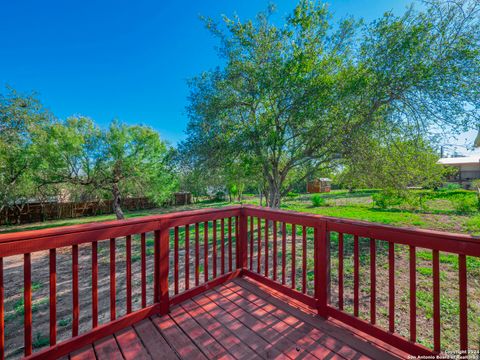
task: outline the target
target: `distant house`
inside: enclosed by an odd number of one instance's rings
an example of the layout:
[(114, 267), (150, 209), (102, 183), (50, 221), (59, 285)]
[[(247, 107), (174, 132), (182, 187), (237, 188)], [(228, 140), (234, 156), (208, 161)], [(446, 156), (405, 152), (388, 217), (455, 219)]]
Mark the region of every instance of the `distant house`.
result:
[(456, 167), (459, 171), (448, 179), (449, 182), (454, 182), (458, 183), (465, 188), (469, 188), (472, 180), (480, 179), (480, 155), (473, 155), (469, 156), (461, 157), (441, 158), (437, 163), (442, 165)]

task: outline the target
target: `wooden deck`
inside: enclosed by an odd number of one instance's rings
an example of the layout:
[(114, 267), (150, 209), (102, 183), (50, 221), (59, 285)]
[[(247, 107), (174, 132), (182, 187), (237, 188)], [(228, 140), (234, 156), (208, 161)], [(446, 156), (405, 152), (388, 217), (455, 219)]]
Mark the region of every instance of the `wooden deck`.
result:
[(265, 359), (269, 358), (302, 359), (393, 359), (407, 357), (389, 346), (362, 335), (334, 321), (327, 321), (317, 316), (314, 311), (299, 303), (285, 297), (251, 280), (243, 279), (236, 279), (171, 308), (170, 314), (162, 317), (154, 316), (116, 333), (69, 355), (69, 359), (232, 359)]

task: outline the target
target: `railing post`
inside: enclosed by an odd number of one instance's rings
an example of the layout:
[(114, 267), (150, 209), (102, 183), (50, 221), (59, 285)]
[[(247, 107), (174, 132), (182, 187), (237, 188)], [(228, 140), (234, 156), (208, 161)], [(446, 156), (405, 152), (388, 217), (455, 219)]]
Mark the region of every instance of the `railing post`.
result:
[(324, 318), (328, 318), (328, 313), (327, 306), (329, 302), (330, 292), (330, 241), (329, 234), (327, 231), (326, 221), (321, 220), (318, 226), (314, 227), (314, 289), (315, 297), (317, 300), (317, 306), (318, 314)]
[(248, 239), (247, 235), (248, 231), (247, 227), (248, 217), (245, 213), (247, 211), (242, 207), (240, 211), (239, 222), (239, 245), (237, 248), (237, 269), (242, 269), (247, 268), (247, 245)]
[(155, 302), (160, 303), (160, 314), (165, 314), (169, 312), (169, 284), (168, 280), (169, 266), (169, 227), (161, 226), (160, 230), (155, 231), (155, 278), (155, 287), (154, 292)]

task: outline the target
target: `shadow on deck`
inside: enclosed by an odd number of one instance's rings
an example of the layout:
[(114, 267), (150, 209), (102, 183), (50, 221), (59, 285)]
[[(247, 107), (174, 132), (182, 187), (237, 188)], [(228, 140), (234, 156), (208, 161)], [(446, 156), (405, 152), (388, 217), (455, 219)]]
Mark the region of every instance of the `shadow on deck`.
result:
[(237, 278), (171, 308), (170, 314), (163, 316), (153, 316), (124, 329), (93, 344), (69, 354), (69, 359), (243, 359), (266, 359), (275, 358), (298, 359), (390, 359), (407, 358), (405, 354), (396, 349), (333, 320), (326, 320), (316, 315), (313, 310), (250, 279)]

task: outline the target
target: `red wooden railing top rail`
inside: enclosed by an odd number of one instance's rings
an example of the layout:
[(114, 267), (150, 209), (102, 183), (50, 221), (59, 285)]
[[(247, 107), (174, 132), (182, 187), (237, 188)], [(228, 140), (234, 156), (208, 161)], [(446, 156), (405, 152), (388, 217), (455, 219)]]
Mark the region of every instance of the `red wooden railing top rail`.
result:
[[(426, 230), (399, 228), (365, 222), (250, 206), (235, 206), (218, 209), (206, 209), (151, 216), (135, 219), (81, 225), (0, 235), (0, 351), (3, 359), (5, 343), (4, 320), (5, 282), (4, 258), (24, 254), (24, 309), (25, 355), (32, 353), (32, 253), (49, 250), (50, 348), (32, 354), (41, 358), (63, 355), (74, 349), (114, 332), (152, 314), (167, 312), (170, 306), (196, 295), (209, 288), (238, 276), (249, 276), (310, 306), (317, 308), (321, 316), (335, 318), (411, 354), (422, 355), (441, 351), (439, 251), (458, 254), (459, 348), (465, 350), (468, 346), (468, 301), (466, 256), (480, 257), (480, 241), (477, 237)], [(433, 310), (433, 348), (429, 349), (417, 343), (416, 318), (416, 248), (432, 250)], [(57, 249), (71, 247), (72, 305), (72, 338), (56, 343)], [(409, 339), (396, 333), (395, 314), (395, 245), (408, 246), (409, 262)], [(92, 331), (79, 332), (79, 318), (82, 310), (79, 305), (79, 253), (91, 244), (91, 265)], [(378, 249), (383, 243), (388, 246), (388, 310), (389, 326), (385, 329), (378, 325), (376, 316)], [(110, 321), (99, 325), (98, 319), (99, 247), (101, 243), (108, 246), (110, 265), (109, 287), (110, 299)], [(369, 262), (370, 314), (369, 320), (361, 319), (359, 312), (359, 290), (362, 283), (360, 257), (362, 250), (359, 245), (361, 238), (369, 239)], [(345, 310), (344, 271), (345, 249), (348, 239), (353, 240), (353, 299), (353, 313)], [(118, 242), (122, 238), (126, 240), (119, 244), (125, 248), (126, 305), (124, 315), (117, 313)], [(132, 243), (138, 244), (141, 251), (140, 280), (141, 306), (135, 310), (132, 306)], [(153, 265), (153, 302), (147, 303), (147, 278), (149, 255)], [(338, 303), (331, 303), (332, 276), (337, 276)], [(338, 274), (332, 274), (331, 249), (338, 250)], [(148, 234), (152, 234), (154, 247), (152, 254), (147, 251)], [(185, 261), (183, 267), (179, 265), (182, 256)]]

